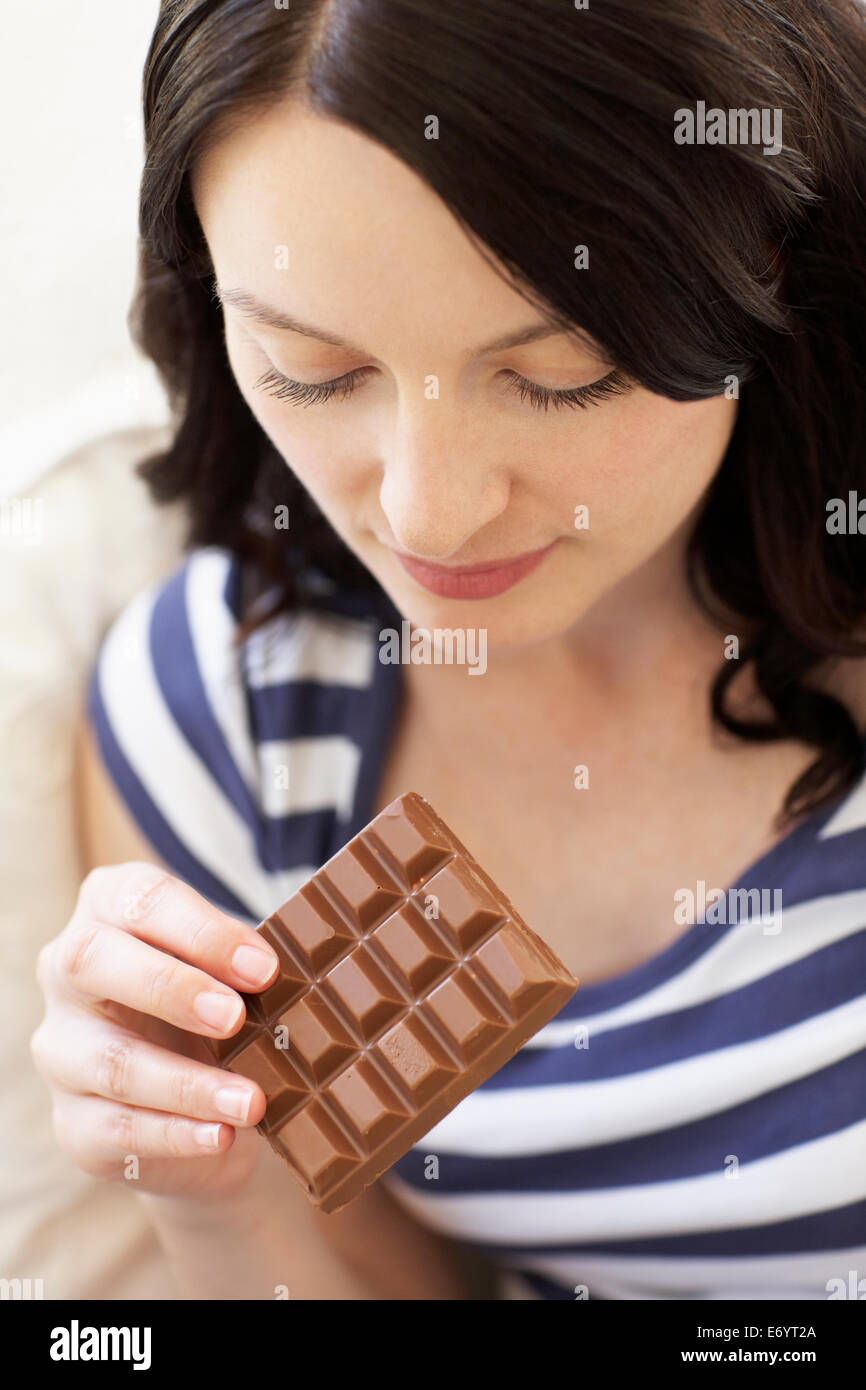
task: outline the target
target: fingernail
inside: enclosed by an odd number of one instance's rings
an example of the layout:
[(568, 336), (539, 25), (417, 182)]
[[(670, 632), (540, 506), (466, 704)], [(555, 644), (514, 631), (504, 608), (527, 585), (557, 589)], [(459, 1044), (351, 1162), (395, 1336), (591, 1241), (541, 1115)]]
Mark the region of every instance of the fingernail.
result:
[(214, 1149), (218, 1148), (220, 1127), (219, 1123), (199, 1123), (194, 1128), (194, 1137), (197, 1143), (202, 1147)]
[(273, 974), (277, 963), (273, 957), (260, 949), (246, 945), (241, 945), (236, 950), (232, 958), (232, 967), (238, 976), (250, 984), (258, 986), (265, 984)]
[(244, 1007), (242, 1000), (238, 997), (214, 992), (204, 992), (197, 995), (194, 1002), (194, 1010), (201, 1021), (213, 1028), (224, 1031), (229, 1029), (237, 1022)]
[(246, 1121), (254, 1093), (238, 1087), (226, 1087), (218, 1090), (215, 1094), (214, 1099), (216, 1107), (229, 1118)]

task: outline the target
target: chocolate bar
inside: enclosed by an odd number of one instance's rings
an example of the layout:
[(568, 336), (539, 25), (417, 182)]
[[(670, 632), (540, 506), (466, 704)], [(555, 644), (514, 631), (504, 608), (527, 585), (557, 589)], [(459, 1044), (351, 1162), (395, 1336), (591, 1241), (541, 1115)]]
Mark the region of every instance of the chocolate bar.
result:
[(410, 792), (393, 801), (257, 928), (279, 957), (280, 973), (262, 993), (244, 995), (247, 1017), (233, 1038), (207, 1041), (220, 1065), (261, 1085), (268, 1107), (259, 1128), (320, 1210), (331, 1213), (349, 1203), (512, 1055), (562, 1008), (578, 984), (549, 947), (522, 920), (505, 896), (423, 797)]

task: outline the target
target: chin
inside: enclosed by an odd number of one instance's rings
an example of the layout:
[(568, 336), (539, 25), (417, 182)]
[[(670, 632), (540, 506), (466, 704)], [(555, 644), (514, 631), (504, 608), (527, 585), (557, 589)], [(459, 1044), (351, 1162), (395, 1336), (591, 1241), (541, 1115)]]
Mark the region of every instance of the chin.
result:
[(581, 615), (575, 611), (574, 597), (553, 593), (540, 587), (520, 593), (520, 585), (494, 598), (471, 600), (449, 600), (412, 586), (386, 584), (379, 578), (404, 620), (408, 621), (413, 629), (464, 631), (484, 630), (488, 654), (527, 649), (563, 634)]

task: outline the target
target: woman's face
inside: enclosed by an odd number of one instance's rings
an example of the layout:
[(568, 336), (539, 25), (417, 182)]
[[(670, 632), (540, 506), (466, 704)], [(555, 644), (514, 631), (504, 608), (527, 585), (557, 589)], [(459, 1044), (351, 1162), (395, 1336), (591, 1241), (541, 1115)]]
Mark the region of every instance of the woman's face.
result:
[[(636, 386), (578, 407), (538, 407), (524, 382), (554, 392), (590, 386), (612, 370), (603, 358), (551, 326), (492, 270), (430, 187), (381, 146), (342, 124), (322, 118), (291, 101), (218, 141), (193, 170), (193, 192), (224, 304), (227, 351), (240, 390), (259, 423), (338, 533), (379, 581), (403, 615), (418, 627), (486, 628), (489, 647), (516, 647), (563, 635), (606, 594), (683, 536), (683, 527), (720, 464), (734, 424), (736, 403), (721, 396), (696, 403), (673, 403)], [(540, 552), (541, 561), (466, 579), (454, 572)], [(317, 385), (357, 373), (330, 398), (307, 403), (308, 394), (279, 380)], [(254, 316), (254, 302), (299, 327), (292, 329)], [(533, 330), (546, 334), (511, 346), (495, 345)]]

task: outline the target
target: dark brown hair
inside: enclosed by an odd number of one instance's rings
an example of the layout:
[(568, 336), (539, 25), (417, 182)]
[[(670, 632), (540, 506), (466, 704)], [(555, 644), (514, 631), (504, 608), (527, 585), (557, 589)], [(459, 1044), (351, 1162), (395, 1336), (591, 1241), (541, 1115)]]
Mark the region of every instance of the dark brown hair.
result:
[[(808, 684), (807, 674), (832, 657), (865, 655), (866, 563), (861, 536), (828, 534), (827, 502), (864, 486), (866, 266), (866, 27), (854, 0), (593, 0), (585, 11), (553, 0), (296, 0), (285, 10), (266, 0), (163, 0), (144, 71), (145, 160), (140, 199), (140, 277), (129, 321), (136, 341), (159, 368), (176, 419), (172, 445), (140, 467), (157, 500), (187, 499), (190, 546), (218, 543), (241, 555), (276, 591), (274, 602), (241, 630), (301, 601), (300, 576), (313, 567), (349, 590), (381, 595), (377, 582), (341, 541), (260, 427), (240, 394), (227, 358), (212, 266), (190, 194), (190, 166), (229, 127), (295, 92), (316, 111), (344, 122), (390, 149), (434, 189), (483, 253), (497, 258), (514, 287), (547, 315), (587, 333), (621, 372), (651, 391), (680, 402), (720, 395), (733, 375), (743, 388), (735, 430), (690, 539), (687, 576), (696, 602), (722, 622), (738, 616), (747, 637), (738, 661), (724, 661), (710, 690), (714, 719), (744, 739), (803, 739), (819, 753), (786, 794), (782, 818), (792, 819), (843, 794), (862, 772), (863, 750), (856, 724), (842, 703)], [(703, 101), (710, 108), (783, 111), (784, 148), (769, 155), (758, 144), (682, 145), (674, 140), (675, 113)], [(771, 723), (744, 723), (725, 708), (730, 681), (749, 662), (776, 716)], [(274, 507), (291, 507), (291, 540), (273, 525)], [(574, 245), (589, 245), (591, 271), (575, 274)], [(439, 117), (439, 139), (425, 138), (428, 116)]]

